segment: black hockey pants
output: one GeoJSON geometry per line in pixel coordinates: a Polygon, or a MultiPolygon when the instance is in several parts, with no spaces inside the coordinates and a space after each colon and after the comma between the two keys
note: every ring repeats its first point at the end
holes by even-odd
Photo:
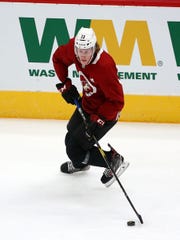
{"type": "MultiPolygon", "coordinates": [[[[86,134],[86,131],[84,123],[77,109],[76,109],[72,116],[67,125],[67,129],[68,131],[65,138],[66,152],[69,158],[72,162],[74,166],[78,168],[83,167],[86,165],[90,165],[103,167],[107,167],[105,162],[97,147],[96,148],[95,143],[93,139],[89,140],[86,134]]],[[[89,123],[89,125],[91,132],[95,136],[97,140],[99,140],[115,125],[117,121],[107,121],[103,126],[99,126],[96,124],[92,125],[90,121],[89,120],[89,116],[88,114],[84,112],[86,118],[89,123]]],[[[110,156],[110,152],[105,152],[108,159],[110,156]]]]}

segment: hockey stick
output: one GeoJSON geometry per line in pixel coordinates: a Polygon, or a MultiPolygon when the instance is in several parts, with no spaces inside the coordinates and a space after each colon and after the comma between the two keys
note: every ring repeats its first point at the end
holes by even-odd
{"type": "MultiPolygon", "coordinates": [[[[110,165],[108,162],[107,157],[105,153],[101,147],[98,141],[94,135],[92,136],[98,149],[104,160],[107,166],[112,172],[117,181],[125,196],[135,213],[139,220],[141,224],[143,224],[143,220],[141,215],[138,213],[129,197],[120,181],[116,174],[114,170],[110,165]]],[[[82,118],[85,125],[86,130],[88,130],[88,124],[86,118],[78,101],[78,100],[75,99],[74,102],[82,118]]],[[[110,146],[109,143],[108,146],[110,146]]]]}

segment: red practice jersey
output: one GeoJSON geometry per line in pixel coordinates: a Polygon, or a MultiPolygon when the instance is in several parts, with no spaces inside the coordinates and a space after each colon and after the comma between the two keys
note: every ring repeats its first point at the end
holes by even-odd
{"type": "Polygon", "coordinates": [[[54,68],[58,77],[60,81],[64,82],[68,76],[68,67],[74,63],[80,76],[80,80],[82,84],[82,92],[83,90],[82,99],[82,107],[87,113],[92,114],[96,114],[100,117],[106,120],[116,120],[118,116],[124,105],[124,98],[123,89],[118,77],[116,65],[112,57],[108,53],[101,49],[100,49],[95,58],[92,62],[84,67],[81,64],[78,60],[74,52],[74,37],[68,43],[57,48],[57,49],[53,55],[53,60],[54,68]]]}

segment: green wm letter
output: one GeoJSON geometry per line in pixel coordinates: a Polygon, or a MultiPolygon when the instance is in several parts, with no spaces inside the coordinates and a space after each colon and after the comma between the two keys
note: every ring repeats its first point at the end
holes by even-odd
{"type": "Polygon", "coordinates": [[[34,18],[19,18],[21,28],[23,36],[25,46],[28,59],[29,62],[41,62],[48,63],[50,59],[51,53],[54,42],[55,37],[59,46],[60,45],[67,43],[69,39],[69,35],[68,33],[66,24],[64,19],[46,19],[45,25],[41,41],[41,43],[39,42],[38,35],[36,27],[34,18]]]}
{"type": "Polygon", "coordinates": [[[180,66],[180,22],[168,22],[168,25],[170,33],[172,43],[175,57],[176,58],[176,62],[177,66],[180,66]]]}

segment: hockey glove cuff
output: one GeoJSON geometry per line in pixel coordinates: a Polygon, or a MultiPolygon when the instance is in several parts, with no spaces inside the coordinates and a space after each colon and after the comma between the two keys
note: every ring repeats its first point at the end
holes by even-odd
{"type": "Polygon", "coordinates": [[[102,127],[105,123],[105,121],[98,116],[99,115],[93,114],[90,116],[90,121],[88,125],[88,129],[86,129],[86,135],[89,141],[92,140],[94,132],[95,131],[97,127],[102,127]]]}
{"type": "Polygon", "coordinates": [[[94,114],[93,113],[90,117],[91,122],[98,124],[97,125],[102,127],[105,123],[105,120],[101,119],[98,115],[94,114]]]}
{"type": "Polygon", "coordinates": [[[66,80],[64,82],[56,84],[56,87],[59,92],[62,93],[70,89],[72,85],[72,82],[70,78],[66,78],[66,80]]]}
{"type": "Polygon", "coordinates": [[[72,85],[71,79],[67,78],[65,82],[56,84],[56,86],[58,90],[62,95],[62,96],[65,100],[67,103],[74,104],[74,100],[76,99],[80,99],[80,96],[78,91],[76,87],[77,86],[72,85]]]}

